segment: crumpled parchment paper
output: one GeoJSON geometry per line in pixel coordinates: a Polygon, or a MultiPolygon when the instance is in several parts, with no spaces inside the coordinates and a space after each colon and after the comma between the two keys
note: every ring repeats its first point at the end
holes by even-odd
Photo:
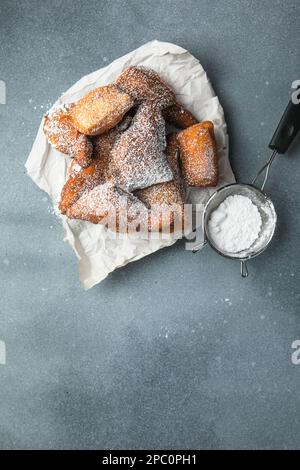
{"type": "MultiPolygon", "coordinates": [[[[75,101],[92,89],[112,82],[121,71],[130,65],[143,65],[154,69],[175,91],[180,102],[200,120],[210,120],[214,122],[220,162],[220,172],[219,187],[235,181],[228,157],[228,139],[223,110],[199,61],[184,49],[174,44],[154,40],[114,61],[109,65],[85,76],[62,95],[54,105],[75,101]]],[[[151,240],[136,236],[119,239],[106,230],[102,225],[95,225],[89,222],[70,220],[60,214],[65,234],[65,240],[69,242],[78,257],[80,278],[84,288],[88,289],[100,282],[112,271],[128,263],[139,259],[160,249],[177,242],[171,234],[168,238],[151,240]]],[[[49,145],[43,132],[41,123],[34,143],[26,164],[27,173],[40,188],[48,193],[56,209],[60,196],[61,190],[66,180],[67,170],[70,163],[70,158],[62,155],[49,145]]],[[[192,188],[188,192],[189,202],[195,203],[200,216],[203,209],[203,205],[209,197],[217,188],[192,188]]]]}

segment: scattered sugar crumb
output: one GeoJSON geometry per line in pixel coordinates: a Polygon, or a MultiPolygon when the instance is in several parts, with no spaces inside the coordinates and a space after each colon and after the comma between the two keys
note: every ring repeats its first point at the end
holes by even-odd
{"type": "Polygon", "coordinates": [[[268,86],[269,85],[269,81],[267,80],[266,79],[265,84],[268,86]]]}
{"type": "Polygon", "coordinates": [[[10,263],[9,259],[5,258],[4,259],[3,261],[4,265],[8,266],[10,263]]]}
{"type": "Polygon", "coordinates": [[[266,124],[263,122],[261,122],[260,125],[263,126],[266,124]]]}
{"type": "Polygon", "coordinates": [[[48,209],[48,213],[53,214],[55,214],[55,210],[51,205],[48,209]]]}
{"type": "Polygon", "coordinates": [[[158,336],[160,337],[164,337],[164,338],[168,339],[170,331],[169,330],[167,327],[161,327],[161,331],[160,331],[158,336]]]}
{"type": "Polygon", "coordinates": [[[265,318],[265,315],[261,315],[260,318],[262,320],[266,319],[265,318]]]}

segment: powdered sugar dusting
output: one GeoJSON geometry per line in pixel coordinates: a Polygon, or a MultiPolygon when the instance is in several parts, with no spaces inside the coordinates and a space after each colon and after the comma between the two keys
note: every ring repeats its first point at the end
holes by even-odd
{"type": "Polygon", "coordinates": [[[44,119],[44,131],[47,136],[50,143],[59,151],[70,156],[83,166],[88,166],[91,162],[91,158],[93,147],[87,136],[80,133],[73,125],[70,118],[69,112],[71,108],[70,106],[58,106],[49,112],[44,119]]]}
{"type": "Polygon", "coordinates": [[[173,179],[172,172],[163,151],[166,147],[165,128],[165,123],[159,110],[152,102],[144,102],[139,108],[129,129],[122,134],[119,140],[113,148],[111,158],[111,164],[112,174],[118,186],[127,191],[133,191],[136,189],[148,187],[158,183],[169,181],[173,179]]]}
{"type": "Polygon", "coordinates": [[[164,108],[176,102],[175,95],[171,88],[164,82],[154,70],[143,67],[130,66],[123,73],[119,75],[115,82],[118,87],[131,96],[137,101],[149,100],[156,101],[161,108],[164,108]]]}
{"type": "Polygon", "coordinates": [[[48,138],[51,144],[58,150],[63,153],[69,154],[70,139],[69,138],[70,130],[72,126],[69,122],[67,118],[68,112],[68,106],[62,105],[63,106],[58,106],[50,111],[45,117],[44,122],[44,131],[48,138]]]}
{"type": "Polygon", "coordinates": [[[69,208],[67,212],[67,215],[72,218],[79,218],[83,220],[88,220],[97,223],[101,222],[103,218],[107,218],[106,223],[111,224],[115,222],[120,227],[122,216],[125,216],[125,226],[135,220],[139,222],[144,221],[147,225],[148,219],[148,211],[145,205],[137,198],[133,195],[115,187],[110,181],[101,185],[96,186],[93,190],[85,192],[78,201],[69,208]]]}

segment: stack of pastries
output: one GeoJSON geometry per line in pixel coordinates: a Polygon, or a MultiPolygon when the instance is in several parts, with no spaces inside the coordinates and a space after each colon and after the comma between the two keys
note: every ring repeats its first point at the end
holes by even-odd
{"type": "Polygon", "coordinates": [[[60,152],[73,158],[69,171],[68,178],[62,190],[59,206],[61,213],[72,219],[79,219],[105,225],[116,232],[146,231],[150,232],[173,231],[175,226],[183,228],[184,218],[185,186],[216,186],[218,181],[218,161],[213,122],[208,121],[200,122],[177,102],[174,92],[159,76],[155,71],[143,67],[131,66],[123,71],[112,84],[94,89],[74,103],[53,109],[44,117],[44,131],[51,145],[60,152]],[[166,122],[179,130],[166,135],[166,122]]]}

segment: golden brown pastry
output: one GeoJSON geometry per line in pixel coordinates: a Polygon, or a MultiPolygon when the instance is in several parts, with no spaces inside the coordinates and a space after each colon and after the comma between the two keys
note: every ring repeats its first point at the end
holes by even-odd
{"type": "Polygon", "coordinates": [[[194,125],[178,133],[177,138],[180,148],[180,155],[183,175],[187,185],[192,186],[199,186],[203,187],[212,186],[216,186],[218,182],[218,160],[216,143],[214,133],[214,124],[208,120],[194,125]]]}
{"type": "Polygon", "coordinates": [[[130,66],[123,71],[116,79],[115,84],[122,90],[134,98],[134,100],[139,102],[145,100],[157,101],[162,109],[172,104],[176,101],[174,92],[172,90],[160,77],[154,70],[138,66],[130,66]]]}
{"type": "Polygon", "coordinates": [[[179,128],[185,129],[199,122],[195,117],[194,117],[192,113],[187,110],[182,106],[178,103],[176,103],[170,106],[169,106],[163,110],[163,116],[166,121],[167,122],[179,128]]]}
{"type": "Polygon", "coordinates": [[[86,189],[91,189],[98,184],[99,177],[98,179],[99,174],[97,168],[96,163],[94,163],[86,168],[82,168],[77,172],[72,171],[71,175],[66,182],[62,190],[60,199],[59,208],[62,214],[65,214],[69,206],[71,206],[83,193],[86,189]]]}
{"type": "Polygon", "coordinates": [[[167,137],[167,144],[165,154],[166,152],[167,160],[172,171],[173,177],[177,184],[181,189],[182,194],[184,194],[182,178],[181,172],[180,161],[180,155],[179,144],[177,139],[178,133],[170,133],[167,137]]]}
{"type": "Polygon", "coordinates": [[[117,187],[111,182],[107,182],[94,187],[91,191],[87,191],[72,205],[67,210],[67,216],[73,219],[79,219],[89,221],[96,224],[101,223],[106,225],[111,230],[119,232],[129,232],[133,229],[140,229],[141,225],[148,229],[148,211],[145,205],[136,197],[132,194],[128,193],[117,187]]]}
{"type": "Polygon", "coordinates": [[[57,107],[45,116],[43,130],[49,141],[53,146],[55,148],[62,153],[66,154],[75,159],[77,163],[84,167],[88,166],[91,162],[91,158],[93,147],[88,137],[82,134],[74,127],[70,118],[68,107],[57,107]]]}
{"type": "Polygon", "coordinates": [[[169,230],[173,231],[175,224],[177,229],[182,229],[184,208],[182,196],[180,190],[174,181],[169,181],[171,182],[157,184],[150,187],[139,190],[137,190],[133,193],[149,210],[148,227],[148,231],[159,232],[169,230]]]}
{"type": "Polygon", "coordinates": [[[115,85],[109,85],[92,90],[80,100],[67,108],[58,109],[46,116],[44,128],[49,141],[61,151],[75,157],[69,171],[69,175],[61,193],[60,210],[70,218],[77,219],[103,224],[112,230],[119,232],[129,232],[139,230],[157,232],[182,229],[186,217],[184,209],[185,194],[183,180],[190,186],[215,186],[218,180],[218,162],[213,122],[207,121],[198,124],[194,116],[177,103],[173,91],[154,71],[140,67],[128,67],[117,79],[115,85]],[[182,132],[166,135],[164,119],[178,127],[185,128],[182,132]]]}
{"type": "Polygon", "coordinates": [[[83,193],[88,190],[92,190],[96,186],[104,182],[108,179],[109,175],[110,153],[116,140],[119,136],[120,132],[118,128],[115,128],[99,136],[94,139],[93,163],[88,168],[82,168],[75,165],[71,166],[69,178],[62,189],[61,198],[59,206],[61,212],[65,214],[70,206],[76,202],[83,193]]]}
{"type": "Polygon", "coordinates": [[[177,143],[175,134],[168,136],[168,145],[166,149],[166,154],[174,180],[167,183],[157,184],[131,194],[116,186],[110,175],[110,155],[115,143],[119,139],[121,134],[119,129],[115,128],[95,138],[94,143],[93,164],[84,169],[73,166],[71,174],[64,187],[61,195],[60,210],[70,218],[85,220],[95,223],[101,223],[107,225],[112,230],[119,232],[129,232],[138,230],[149,231],[162,231],[182,228],[183,218],[183,192],[178,180],[177,155],[177,143]]]}
{"type": "Polygon", "coordinates": [[[98,135],[107,131],[117,125],[122,119],[125,114],[134,104],[133,98],[113,85],[107,85],[93,90],[88,93],[73,105],[70,111],[70,117],[75,127],[84,134],[89,135],[98,135]]]}

